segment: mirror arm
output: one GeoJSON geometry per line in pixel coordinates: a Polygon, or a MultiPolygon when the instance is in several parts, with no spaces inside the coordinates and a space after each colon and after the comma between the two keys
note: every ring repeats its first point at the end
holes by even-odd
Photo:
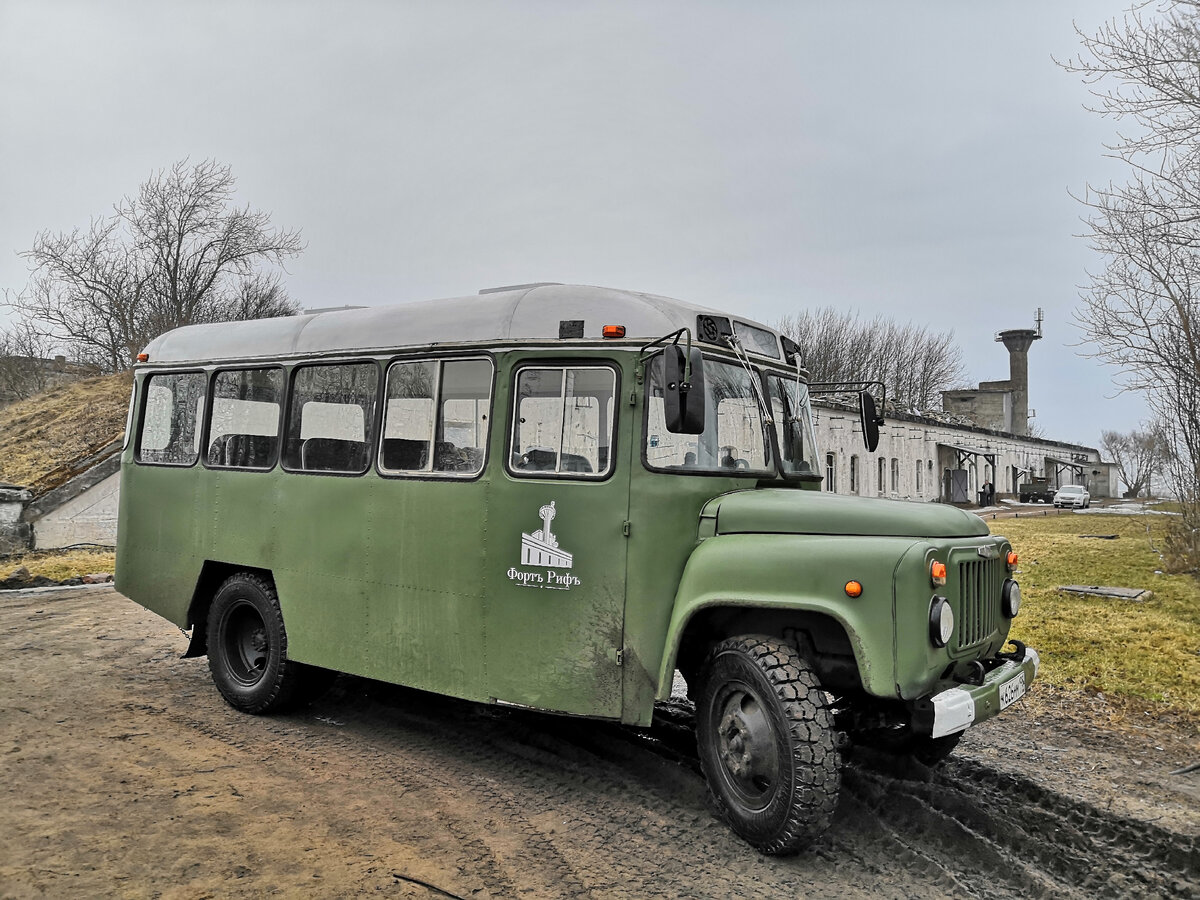
{"type": "Polygon", "coordinates": [[[885,421],[883,413],[886,407],[886,383],[879,381],[845,381],[843,382],[815,382],[808,385],[810,394],[824,394],[837,393],[844,390],[863,390],[878,387],[880,396],[880,404],[875,419],[875,424],[883,425],[885,421]]]}
{"type": "Polygon", "coordinates": [[[638,384],[643,383],[645,374],[645,364],[654,353],[649,352],[654,348],[665,345],[669,341],[677,346],[681,335],[686,335],[686,344],[684,382],[680,386],[680,391],[685,392],[689,390],[692,373],[691,352],[692,348],[692,334],[689,328],[685,327],[673,332],[669,333],[644,345],[640,348],[639,355],[636,365],[636,376],[638,384]]]}

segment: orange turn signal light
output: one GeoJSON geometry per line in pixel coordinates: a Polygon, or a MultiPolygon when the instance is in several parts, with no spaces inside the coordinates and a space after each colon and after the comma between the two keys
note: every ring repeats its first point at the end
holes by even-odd
{"type": "Polygon", "coordinates": [[[845,592],[849,597],[854,598],[860,597],[863,591],[863,586],[858,581],[848,581],[845,585],[845,592]]]}
{"type": "Polygon", "coordinates": [[[932,584],[936,586],[942,586],[946,584],[947,580],[947,570],[946,565],[942,562],[935,560],[930,567],[930,575],[932,584]]]}
{"type": "Polygon", "coordinates": [[[604,338],[608,339],[625,337],[626,333],[626,329],[624,325],[605,325],[602,330],[602,334],[604,338]]]}
{"type": "Polygon", "coordinates": [[[1019,557],[1016,551],[1010,550],[1007,554],[1006,561],[1009,568],[1012,569],[1017,566],[1019,557]]]}
{"type": "Polygon", "coordinates": [[[144,362],[148,361],[149,357],[148,353],[139,353],[137,356],[137,362],[144,362]]]}

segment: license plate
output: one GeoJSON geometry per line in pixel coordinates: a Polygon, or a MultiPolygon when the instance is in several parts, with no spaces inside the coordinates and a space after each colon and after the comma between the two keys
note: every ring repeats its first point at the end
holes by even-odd
{"type": "Polygon", "coordinates": [[[999,689],[1000,705],[1002,711],[1025,695],[1026,691],[1025,673],[1021,671],[1012,679],[1000,685],[999,689]]]}

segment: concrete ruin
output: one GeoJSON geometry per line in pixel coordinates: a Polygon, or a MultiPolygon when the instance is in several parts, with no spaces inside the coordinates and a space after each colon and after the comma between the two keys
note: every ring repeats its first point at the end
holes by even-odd
{"type": "Polygon", "coordinates": [[[1009,353],[1009,379],[1000,381],[981,382],[976,389],[958,390],[942,392],[944,413],[964,417],[980,427],[1017,436],[1027,436],[1029,432],[1029,407],[1028,352],[1034,341],[1041,339],[1041,312],[1039,308],[1037,329],[1013,329],[1000,332],[994,340],[1004,344],[1009,353]]]}

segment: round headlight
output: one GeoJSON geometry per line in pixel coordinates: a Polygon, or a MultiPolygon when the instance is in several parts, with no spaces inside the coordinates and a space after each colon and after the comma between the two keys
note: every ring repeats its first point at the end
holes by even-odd
{"type": "Polygon", "coordinates": [[[1019,611],[1021,603],[1021,594],[1019,586],[1017,582],[1011,579],[1006,579],[1003,585],[1002,594],[1002,612],[1006,617],[1011,619],[1016,617],[1019,611]]]}
{"type": "Polygon", "coordinates": [[[929,621],[931,642],[937,647],[943,647],[947,645],[953,633],[954,627],[954,617],[953,612],[946,598],[934,595],[930,608],[929,621]]]}

